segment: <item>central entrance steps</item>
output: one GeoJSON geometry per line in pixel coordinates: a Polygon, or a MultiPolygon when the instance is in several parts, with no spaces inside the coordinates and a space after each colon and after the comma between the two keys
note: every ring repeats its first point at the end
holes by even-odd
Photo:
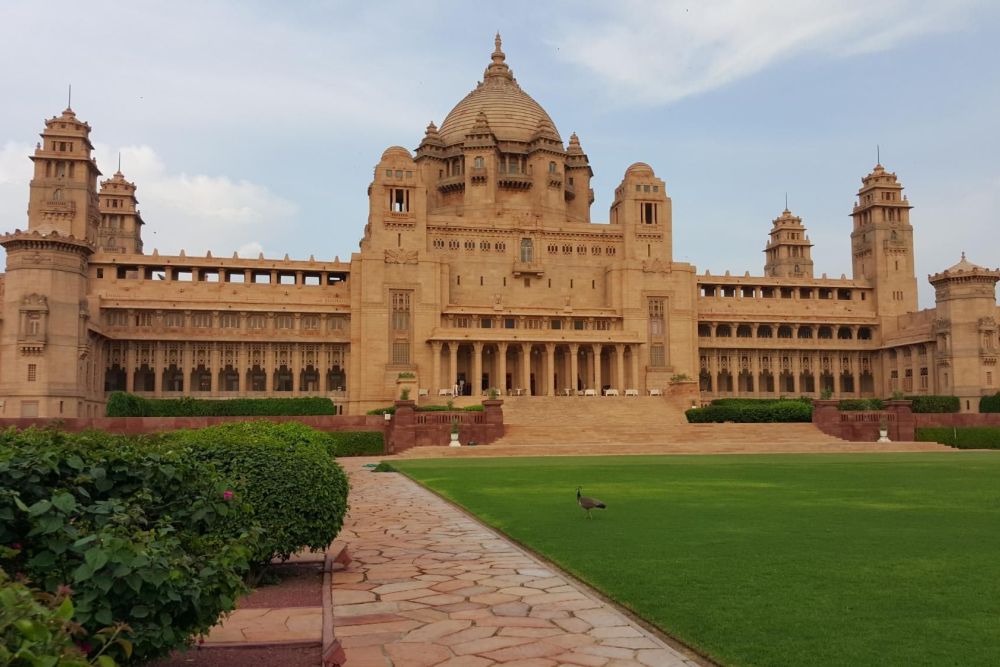
{"type": "Polygon", "coordinates": [[[684,415],[684,407],[679,401],[666,397],[512,397],[503,401],[505,435],[491,444],[473,447],[416,447],[399,455],[406,458],[486,456],[552,456],[567,455],[758,453],[932,451],[955,451],[935,443],[887,443],[849,442],[823,433],[811,423],[689,424],[684,415]]]}

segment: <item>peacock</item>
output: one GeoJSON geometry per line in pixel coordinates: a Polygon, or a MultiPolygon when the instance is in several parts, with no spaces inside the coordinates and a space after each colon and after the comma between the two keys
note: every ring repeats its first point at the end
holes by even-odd
{"type": "Polygon", "coordinates": [[[578,486],[576,494],[578,505],[586,511],[588,518],[592,518],[591,513],[591,509],[606,509],[606,504],[597,499],[581,495],[582,487],[578,486]]]}

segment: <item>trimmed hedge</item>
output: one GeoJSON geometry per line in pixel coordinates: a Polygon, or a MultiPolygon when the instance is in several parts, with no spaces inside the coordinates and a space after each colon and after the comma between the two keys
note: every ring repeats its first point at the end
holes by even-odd
{"type": "Polygon", "coordinates": [[[728,402],[732,399],[721,399],[727,402],[720,404],[715,401],[707,407],[689,409],[685,413],[689,423],[719,423],[724,422],[751,423],[774,422],[778,423],[801,422],[810,422],[812,418],[812,406],[800,400],[775,400],[749,401],[734,403],[728,402]]]}
{"type": "Polygon", "coordinates": [[[928,427],[917,429],[916,434],[917,441],[937,442],[961,449],[1000,449],[1000,427],[928,427]]]}
{"type": "Polygon", "coordinates": [[[1000,412],[1000,391],[998,393],[992,396],[985,396],[980,399],[979,412],[984,413],[996,413],[1000,412]]]}
{"type": "Polygon", "coordinates": [[[261,569],[275,558],[286,559],[300,550],[323,550],[339,534],[347,507],[348,482],[346,475],[331,455],[338,445],[330,435],[295,422],[276,424],[264,421],[225,424],[204,429],[175,431],[162,436],[162,440],[190,449],[196,458],[213,464],[226,476],[242,483],[247,500],[254,510],[254,520],[263,527],[263,535],[253,542],[251,559],[261,569]]]}
{"type": "Polygon", "coordinates": [[[199,416],[303,416],[336,414],[335,407],[330,399],[322,397],[273,398],[240,398],[217,400],[200,399],[189,397],[174,399],[150,399],[122,392],[114,392],[109,397],[107,405],[107,417],[176,417],[199,416]]]}
{"type": "Polygon", "coordinates": [[[326,438],[328,450],[334,457],[368,456],[376,456],[385,454],[384,438],[382,432],[329,432],[323,434],[326,438]]]}
{"type": "Polygon", "coordinates": [[[960,411],[961,406],[960,399],[955,396],[933,395],[917,395],[913,396],[906,396],[905,399],[912,401],[912,411],[915,413],[956,413],[960,411]]]}
{"type": "Polygon", "coordinates": [[[880,411],[884,409],[884,402],[880,399],[873,398],[869,399],[844,399],[839,401],[838,406],[838,410],[845,411],[880,411]]]}

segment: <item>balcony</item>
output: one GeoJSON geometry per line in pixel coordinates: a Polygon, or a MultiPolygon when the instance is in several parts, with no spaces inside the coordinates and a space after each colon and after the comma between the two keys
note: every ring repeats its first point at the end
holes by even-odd
{"type": "Polygon", "coordinates": [[[533,177],[523,174],[501,174],[498,178],[498,186],[502,188],[517,189],[521,189],[526,190],[532,188],[533,177]]]}
{"type": "Polygon", "coordinates": [[[533,262],[515,261],[512,270],[514,277],[529,276],[536,276],[541,277],[544,273],[544,268],[539,262],[533,262]]]}
{"type": "Polygon", "coordinates": [[[439,179],[437,186],[439,192],[443,193],[461,191],[465,190],[465,177],[463,173],[462,175],[450,176],[439,179]]]}

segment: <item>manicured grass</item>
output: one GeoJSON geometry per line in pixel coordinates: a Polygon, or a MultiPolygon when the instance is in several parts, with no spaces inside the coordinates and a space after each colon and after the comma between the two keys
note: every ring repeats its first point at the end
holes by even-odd
{"type": "Polygon", "coordinates": [[[393,465],[551,560],[679,639],[726,665],[1000,665],[1000,454],[967,452],[918,454],[613,457],[398,461],[393,465]],[[589,522],[575,503],[575,486],[609,504],[589,522]]]}

